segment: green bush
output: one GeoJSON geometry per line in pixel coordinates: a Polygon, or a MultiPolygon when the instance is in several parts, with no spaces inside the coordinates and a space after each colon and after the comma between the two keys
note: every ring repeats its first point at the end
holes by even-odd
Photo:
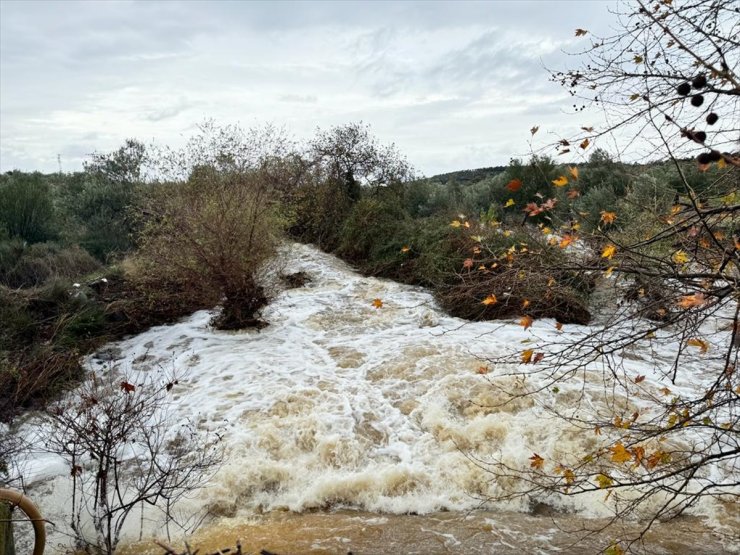
{"type": "Polygon", "coordinates": [[[18,238],[30,243],[41,242],[56,238],[57,234],[55,227],[55,212],[50,188],[43,175],[37,172],[33,173],[26,173],[14,171],[0,176],[0,227],[5,235],[11,238],[18,238]]]}
{"type": "Polygon", "coordinates": [[[18,240],[0,242],[0,283],[10,287],[34,287],[42,285],[51,278],[79,278],[100,268],[100,263],[87,252],[76,246],[64,248],[55,243],[40,243],[28,245],[18,240]]]}

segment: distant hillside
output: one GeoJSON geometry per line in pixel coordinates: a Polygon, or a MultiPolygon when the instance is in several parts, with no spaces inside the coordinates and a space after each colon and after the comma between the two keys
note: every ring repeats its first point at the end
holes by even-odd
{"type": "Polygon", "coordinates": [[[462,170],[436,175],[429,178],[430,181],[446,184],[454,181],[461,185],[469,185],[494,176],[506,170],[507,166],[498,166],[494,167],[487,167],[475,169],[462,170]]]}

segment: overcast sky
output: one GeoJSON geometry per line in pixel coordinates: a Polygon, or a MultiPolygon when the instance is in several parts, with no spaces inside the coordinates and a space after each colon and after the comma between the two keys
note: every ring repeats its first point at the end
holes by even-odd
{"type": "Polygon", "coordinates": [[[299,139],[309,138],[316,128],[363,120],[383,142],[394,142],[419,171],[427,175],[460,169],[504,164],[513,156],[526,154],[530,126],[540,125],[543,130],[588,125],[589,114],[568,115],[569,97],[557,84],[549,82],[545,67],[564,67],[573,62],[562,52],[576,49],[575,27],[605,32],[613,22],[606,2],[343,2],[70,2],[0,1],[0,172],[12,169],[56,171],[58,154],[64,171],[78,170],[88,153],[115,149],[128,137],[176,146],[205,118],[246,126],[268,121],[284,125],[299,139]]]}

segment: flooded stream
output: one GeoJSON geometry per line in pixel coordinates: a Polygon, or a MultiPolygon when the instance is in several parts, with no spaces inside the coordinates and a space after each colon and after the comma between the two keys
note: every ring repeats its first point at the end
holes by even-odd
{"type": "MultiPolygon", "coordinates": [[[[358,275],[340,261],[309,246],[295,245],[285,254],[288,271],[303,271],[312,279],[303,287],[282,291],[263,313],[270,325],[261,331],[219,332],[209,327],[210,313],[201,311],[174,325],[159,327],[105,348],[86,361],[93,372],[136,370],[149,373],[175,369],[185,374],[173,391],[175,421],[194,421],[199,429],[223,435],[227,460],[207,486],[176,507],[184,522],[204,521],[191,542],[205,550],[227,547],[240,538],[248,552],[264,548],[279,553],[596,553],[620,534],[618,527],[583,538],[577,530],[601,528],[614,510],[601,492],[571,497],[550,495],[537,499],[522,497],[504,502],[480,501],[513,492],[518,484],[495,480],[470,459],[498,459],[513,466],[525,465],[534,450],[548,460],[563,460],[594,448],[596,439],[547,414],[531,397],[507,404],[490,382],[496,379],[496,367],[481,374],[482,358],[493,358],[529,343],[580,331],[575,325],[558,332],[554,321],[540,320],[527,330],[513,322],[469,323],[442,314],[426,290],[358,275]]],[[[740,522],[737,512],[709,499],[690,516],[656,526],[635,549],[651,553],[720,553],[740,550],[735,526],[740,522]]],[[[32,494],[59,529],[51,535],[52,546],[69,544],[64,531],[70,494],[69,470],[58,458],[38,451],[23,464],[32,494]]],[[[151,511],[131,517],[124,531],[126,553],[162,553],[148,540],[136,544],[138,537],[163,536],[161,514],[151,511]]],[[[566,406],[581,389],[579,384],[546,394],[540,402],[566,406]]],[[[625,363],[659,387],[648,362],[637,357],[625,363]]],[[[599,406],[602,383],[585,385],[592,406],[599,406]]],[[[18,432],[33,437],[34,419],[29,417],[18,432]]],[[[673,389],[696,387],[678,383],[673,389]]],[[[641,523],[626,524],[633,532],[641,523]]],[[[173,543],[182,537],[173,529],[173,543]]]]}

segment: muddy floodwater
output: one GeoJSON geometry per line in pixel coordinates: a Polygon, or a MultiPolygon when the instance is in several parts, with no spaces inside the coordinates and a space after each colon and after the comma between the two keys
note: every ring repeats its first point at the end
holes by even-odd
{"type": "MultiPolygon", "coordinates": [[[[528,468],[533,452],[549,463],[575,464],[585,454],[598,449],[603,438],[568,424],[552,413],[581,407],[612,414],[599,369],[585,373],[579,379],[509,403],[503,391],[523,386],[516,374],[518,364],[498,365],[486,362],[538,347],[588,334],[589,327],[567,325],[560,329],[553,320],[537,320],[527,330],[515,321],[467,322],[444,315],[426,290],[359,275],[344,263],[307,245],[292,245],[283,254],[283,271],[305,272],[309,279],[305,286],[279,291],[262,315],[269,325],[260,331],[221,332],[208,325],[213,314],[203,310],[172,325],[159,327],[104,348],[84,361],[91,373],[154,373],[176,369],[181,377],[171,392],[170,416],[175,424],[187,421],[203,433],[218,434],[224,447],[224,461],[207,485],[173,507],[183,528],[169,525],[173,544],[188,536],[203,554],[243,541],[246,552],[265,549],[278,553],[595,553],[640,530],[639,522],[584,536],[583,528],[600,530],[619,504],[630,501],[631,491],[597,492],[574,496],[550,492],[519,495],[525,485],[513,479],[494,479],[484,463],[495,459],[513,468],[528,468]]],[[[734,503],[706,496],[683,518],[656,526],[634,550],[647,553],[738,553],[740,519],[734,503]]],[[[39,421],[29,414],[16,430],[38,447],[20,466],[30,493],[56,527],[51,530],[49,553],[64,553],[70,543],[70,467],[61,459],[44,451],[39,421]]],[[[705,360],[686,352],[686,376],[668,385],[655,367],[672,362],[673,345],[663,347],[630,353],[624,362],[624,373],[643,376],[639,389],[648,393],[669,386],[675,395],[691,395],[703,385],[705,360]]],[[[136,509],[123,526],[125,553],[160,553],[147,538],[166,537],[162,511],[146,506],[136,509]]],[[[720,482],[737,472],[731,461],[706,468],[711,478],[720,482]]],[[[647,415],[650,398],[636,395],[624,404],[647,415]]],[[[647,517],[664,499],[654,495],[637,518],[647,517]]],[[[537,389],[536,375],[527,386],[537,389]]]]}
{"type": "MultiPolygon", "coordinates": [[[[472,512],[466,513],[436,513],[428,515],[383,515],[352,511],[340,511],[328,513],[273,513],[243,522],[228,521],[222,524],[208,527],[193,537],[190,543],[191,547],[209,553],[228,547],[234,548],[238,538],[247,553],[256,553],[263,549],[283,555],[316,554],[345,554],[351,551],[354,555],[417,554],[497,554],[504,555],[548,553],[596,554],[609,545],[615,534],[640,532],[637,524],[613,528],[607,532],[598,532],[609,521],[601,519],[587,520],[571,515],[536,516],[517,513],[472,512]]],[[[733,543],[737,545],[738,537],[711,531],[699,518],[683,517],[669,523],[659,523],[645,535],[643,544],[634,548],[654,554],[726,554],[733,543]]],[[[150,540],[125,546],[121,555],[158,555],[162,552],[150,540]]]]}

